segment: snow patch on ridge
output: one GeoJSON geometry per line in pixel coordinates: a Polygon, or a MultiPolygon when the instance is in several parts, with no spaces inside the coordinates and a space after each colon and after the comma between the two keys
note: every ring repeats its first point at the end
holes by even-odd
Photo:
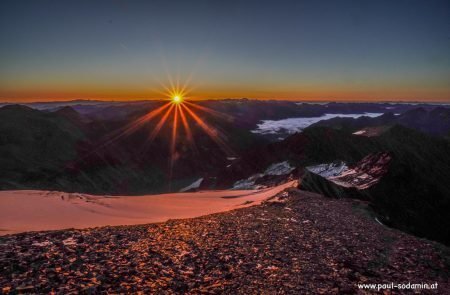
{"type": "Polygon", "coordinates": [[[344,162],[326,164],[322,164],[306,167],[306,169],[312,173],[319,175],[340,186],[348,188],[356,188],[362,190],[370,187],[379,182],[382,176],[387,172],[388,166],[392,158],[388,153],[384,152],[368,155],[352,167],[348,167],[344,162]]]}
{"type": "Polygon", "coordinates": [[[246,179],[239,180],[234,183],[232,188],[233,190],[246,189],[259,189],[265,187],[264,185],[257,185],[255,184],[258,179],[268,175],[271,176],[275,176],[286,175],[293,171],[296,168],[291,166],[287,160],[283,162],[275,163],[271,165],[262,173],[255,174],[246,179]]]}
{"type": "Polygon", "coordinates": [[[348,169],[348,167],[345,162],[341,161],[338,161],[340,162],[325,164],[318,164],[320,165],[306,167],[307,170],[311,172],[319,175],[326,178],[337,176],[341,174],[344,171],[348,169]]]}
{"type": "Polygon", "coordinates": [[[356,135],[362,135],[366,133],[366,130],[361,130],[357,131],[351,134],[356,135]]]}
{"type": "Polygon", "coordinates": [[[203,178],[201,178],[197,180],[188,186],[185,186],[187,187],[181,189],[179,192],[184,192],[188,191],[192,189],[198,189],[200,186],[203,180],[203,178]]]}
{"type": "Polygon", "coordinates": [[[284,175],[289,173],[293,171],[295,168],[290,166],[289,162],[287,161],[283,161],[285,162],[276,163],[271,165],[267,168],[263,174],[266,175],[284,175]]]}
{"type": "Polygon", "coordinates": [[[369,137],[379,136],[389,128],[389,126],[377,126],[373,127],[366,127],[360,130],[356,131],[352,133],[353,135],[369,137]]]}

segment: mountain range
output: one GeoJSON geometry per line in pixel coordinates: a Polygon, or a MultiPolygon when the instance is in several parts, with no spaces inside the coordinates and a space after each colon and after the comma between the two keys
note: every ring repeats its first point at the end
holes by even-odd
{"type": "Polygon", "coordinates": [[[449,108],[444,106],[392,104],[311,104],[286,102],[243,100],[201,101],[197,105],[211,111],[197,111],[200,117],[210,126],[225,145],[221,146],[203,131],[198,122],[187,116],[192,135],[192,142],[185,130],[180,126],[173,156],[170,150],[173,121],[170,117],[152,142],[149,138],[159,120],[149,121],[123,136],[115,137],[124,126],[131,126],[144,115],[165,102],[73,104],[69,106],[60,105],[37,109],[22,105],[7,105],[0,108],[0,190],[39,189],[100,194],[136,194],[177,191],[187,187],[191,189],[224,189],[271,186],[295,178],[301,179],[300,188],[335,198],[355,198],[368,202],[379,222],[427,238],[450,244],[449,221],[446,216],[450,209],[450,187],[446,184],[450,176],[449,108]],[[296,117],[320,116],[326,113],[354,113],[359,112],[380,112],[385,114],[372,118],[334,118],[316,123],[300,132],[275,142],[250,131],[262,120],[274,120],[296,117]],[[172,168],[168,161],[174,156],[172,168]]]}

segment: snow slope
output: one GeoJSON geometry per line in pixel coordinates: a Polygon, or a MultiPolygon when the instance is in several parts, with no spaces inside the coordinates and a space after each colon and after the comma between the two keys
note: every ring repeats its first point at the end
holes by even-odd
{"type": "Polygon", "coordinates": [[[327,164],[321,164],[314,166],[306,167],[307,170],[311,172],[319,175],[338,185],[348,188],[366,189],[379,182],[382,176],[388,171],[388,167],[392,157],[387,153],[375,153],[367,156],[357,163],[356,165],[349,167],[343,162],[339,162],[327,164]]]}
{"type": "Polygon", "coordinates": [[[261,190],[209,191],[137,196],[98,196],[75,193],[68,193],[53,191],[38,191],[34,190],[12,191],[0,191],[0,234],[7,234],[30,231],[51,230],[74,228],[82,228],[104,226],[141,224],[165,221],[169,219],[190,218],[255,205],[275,195],[289,187],[297,186],[298,181],[292,181],[275,187],[261,190]]]}

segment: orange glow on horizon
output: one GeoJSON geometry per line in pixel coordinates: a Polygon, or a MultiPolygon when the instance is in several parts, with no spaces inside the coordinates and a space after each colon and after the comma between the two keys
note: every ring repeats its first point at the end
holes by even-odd
{"type": "Polygon", "coordinates": [[[85,100],[118,101],[165,100],[178,96],[183,99],[187,98],[191,101],[218,99],[238,99],[246,97],[250,99],[267,100],[310,101],[333,101],[366,102],[403,101],[446,102],[450,101],[450,89],[445,88],[413,87],[407,87],[403,85],[346,87],[346,86],[319,85],[300,87],[278,87],[274,89],[268,89],[263,86],[237,87],[224,87],[216,88],[212,86],[196,90],[195,95],[191,94],[193,89],[172,81],[173,87],[163,86],[164,91],[149,89],[111,89],[111,90],[80,87],[58,91],[25,89],[21,90],[7,89],[0,90],[0,102],[20,103],[39,102],[64,101],[83,99],[85,100]]]}

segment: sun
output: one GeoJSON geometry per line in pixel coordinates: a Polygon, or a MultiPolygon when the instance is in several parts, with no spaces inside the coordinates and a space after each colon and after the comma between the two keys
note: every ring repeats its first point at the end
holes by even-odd
{"type": "Polygon", "coordinates": [[[194,127],[202,131],[224,151],[225,155],[235,157],[235,153],[228,145],[226,141],[226,135],[221,132],[202,118],[198,112],[202,112],[228,121],[232,121],[229,116],[190,101],[191,97],[187,91],[185,85],[181,88],[172,86],[172,88],[165,86],[166,92],[160,92],[165,98],[162,105],[152,110],[140,117],[134,120],[127,125],[120,128],[105,139],[101,147],[104,147],[118,140],[122,137],[131,135],[141,128],[149,121],[159,118],[159,121],[155,122],[153,130],[151,130],[146,141],[141,149],[142,152],[145,151],[158,135],[168,121],[174,120],[167,125],[171,127],[170,133],[169,160],[169,179],[172,179],[172,175],[174,166],[179,153],[177,147],[179,146],[181,129],[184,129],[184,135],[188,145],[190,145],[194,153],[198,153],[197,145],[194,139],[193,132],[194,127]]]}
{"type": "Polygon", "coordinates": [[[182,97],[180,95],[176,95],[172,97],[172,101],[177,104],[181,103],[182,101],[182,97]]]}

